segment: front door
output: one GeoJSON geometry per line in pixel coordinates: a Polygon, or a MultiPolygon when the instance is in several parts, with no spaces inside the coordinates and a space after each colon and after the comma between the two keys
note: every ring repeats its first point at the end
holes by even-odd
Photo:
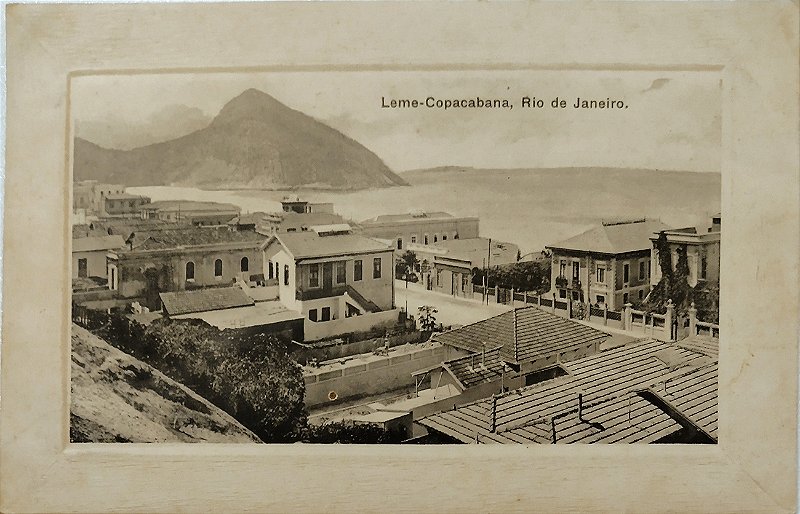
{"type": "Polygon", "coordinates": [[[323,264],[323,290],[332,290],[332,275],[333,267],[332,263],[328,262],[323,264]]]}

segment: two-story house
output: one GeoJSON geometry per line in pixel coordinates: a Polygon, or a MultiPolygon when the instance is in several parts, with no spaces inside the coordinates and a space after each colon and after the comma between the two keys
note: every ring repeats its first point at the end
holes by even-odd
{"type": "Polygon", "coordinates": [[[265,275],[268,280],[278,279],[280,300],[288,308],[302,314],[306,320],[306,340],[371,328],[368,320],[358,323],[332,323],[350,318],[373,315],[370,319],[380,323],[391,320],[396,321],[397,314],[394,303],[393,252],[391,247],[376,240],[351,232],[349,225],[313,226],[308,231],[276,233],[263,244],[265,275]]]}
{"type": "Polygon", "coordinates": [[[610,310],[621,310],[628,301],[643,300],[650,291],[651,283],[651,234],[671,228],[657,220],[639,219],[627,221],[609,221],[566,240],[546,246],[552,253],[551,270],[551,293],[561,300],[577,300],[595,305],[606,304],[610,310]]]}
{"type": "MultiPolygon", "coordinates": [[[[679,247],[685,247],[689,270],[688,284],[693,288],[700,282],[719,282],[720,256],[721,216],[717,214],[712,217],[711,227],[686,227],[678,229],[664,231],[671,254],[671,262],[674,269],[677,264],[679,247]]],[[[650,238],[653,247],[651,259],[651,267],[653,271],[651,278],[651,285],[655,287],[661,279],[660,257],[657,243],[660,233],[653,233],[650,238]]]]}
{"type": "Polygon", "coordinates": [[[364,221],[360,223],[362,234],[372,237],[391,240],[397,250],[404,250],[408,244],[429,245],[448,240],[477,238],[479,233],[479,219],[475,217],[458,217],[446,212],[435,212],[413,211],[407,214],[399,214],[381,215],[364,221]]]}

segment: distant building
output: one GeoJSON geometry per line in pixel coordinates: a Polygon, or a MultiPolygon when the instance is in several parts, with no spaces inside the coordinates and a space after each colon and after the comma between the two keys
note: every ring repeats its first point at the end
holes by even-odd
{"type": "MultiPolygon", "coordinates": [[[[682,247],[686,249],[689,271],[688,283],[692,288],[701,282],[719,282],[721,225],[721,216],[717,214],[712,217],[711,227],[688,227],[664,231],[671,253],[671,259],[673,270],[677,264],[678,256],[678,248],[682,247]]],[[[661,268],[659,264],[659,252],[657,246],[659,233],[653,233],[650,238],[653,246],[650,266],[653,270],[651,278],[651,285],[655,286],[661,279],[661,268]]]]}
{"type": "Polygon", "coordinates": [[[174,222],[182,222],[200,226],[218,226],[225,225],[234,218],[240,215],[241,209],[236,205],[224,203],[175,200],[153,202],[140,208],[142,219],[155,219],[174,222]]]}
{"type": "Polygon", "coordinates": [[[302,200],[298,196],[292,197],[284,197],[281,202],[282,206],[282,211],[287,213],[292,212],[300,214],[307,213],[322,213],[333,214],[333,203],[312,203],[302,200]]]}
{"type": "Polygon", "coordinates": [[[650,292],[651,276],[651,252],[652,244],[650,237],[653,233],[671,228],[656,220],[639,219],[628,221],[604,222],[599,226],[563,241],[545,246],[552,252],[551,281],[551,293],[561,300],[577,300],[599,305],[606,304],[610,310],[621,310],[627,302],[635,299],[642,300],[650,292]]]}
{"type": "Polygon", "coordinates": [[[291,211],[265,215],[261,218],[256,226],[256,230],[264,234],[269,234],[287,232],[304,232],[315,226],[344,224],[346,222],[342,216],[332,213],[316,213],[312,212],[302,213],[298,213],[291,211]]]}
{"type": "Polygon", "coordinates": [[[476,237],[467,239],[450,239],[426,245],[416,244],[409,244],[406,250],[414,252],[420,264],[420,275],[426,288],[458,296],[471,296],[473,272],[475,268],[484,268],[515,263],[519,250],[516,244],[476,237]]]}
{"type": "Polygon", "coordinates": [[[73,212],[82,212],[86,215],[101,215],[105,206],[105,198],[110,195],[116,195],[125,193],[125,186],[117,184],[109,184],[103,183],[93,180],[79,181],[73,184],[73,212]]]}
{"type": "Polygon", "coordinates": [[[457,217],[445,212],[435,212],[413,211],[407,214],[395,214],[378,216],[360,223],[363,234],[370,237],[392,240],[396,250],[404,250],[408,244],[417,244],[428,245],[447,240],[477,238],[479,233],[479,219],[475,217],[457,217]]]}
{"type": "Polygon", "coordinates": [[[99,236],[76,238],[72,240],[72,278],[81,278],[98,277],[103,278],[107,276],[106,254],[111,250],[117,250],[123,248],[125,243],[123,238],[117,235],[105,235],[99,236]]]}
{"type": "Polygon", "coordinates": [[[263,245],[266,279],[278,279],[281,302],[290,309],[300,312],[305,318],[305,335],[308,340],[371,328],[376,323],[397,322],[394,300],[393,257],[392,248],[373,239],[351,233],[348,225],[331,226],[313,227],[309,231],[276,233],[263,245]],[[349,320],[363,315],[363,320],[349,320]]]}
{"type": "Polygon", "coordinates": [[[124,193],[113,193],[105,196],[99,216],[108,217],[136,218],[140,217],[140,209],[144,206],[150,203],[151,199],[149,197],[124,193]]]}
{"type": "Polygon", "coordinates": [[[261,245],[266,237],[250,231],[234,231],[227,228],[206,228],[195,227],[147,232],[139,232],[128,238],[124,249],[108,252],[108,288],[118,292],[119,298],[140,299],[152,310],[160,308],[157,293],[226,285],[230,285],[239,280],[246,282],[263,282],[263,263],[261,245]]]}

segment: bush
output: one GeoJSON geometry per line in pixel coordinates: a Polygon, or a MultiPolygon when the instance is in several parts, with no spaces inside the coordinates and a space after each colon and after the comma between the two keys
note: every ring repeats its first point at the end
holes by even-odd
{"type": "MultiPolygon", "coordinates": [[[[507,289],[537,293],[543,293],[550,290],[550,260],[540,260],[538,261],[528,261],[493,267],[485,271],[488,287],[496,286],[507,289]]],[[[484,270],[476,267],[473,271],[473,284],[482,286],[484,277],[484,270]]]]}
{"type": "Polygon", "coordinates": [[[405,439],[402,434],[398,433],[387,432],[380,426],[373,424],[358,424],[348,421],[339,421],[335,422],[328,422],[321,425],[308,425],[303,433],[302,441],[308,443],[372,444],[385,444],[398,443],[405,439]]]}

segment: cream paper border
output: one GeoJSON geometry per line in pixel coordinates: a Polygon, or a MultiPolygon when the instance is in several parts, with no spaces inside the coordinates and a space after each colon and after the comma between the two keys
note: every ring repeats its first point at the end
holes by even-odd
{"type": "Polygon", "coordinates": [[[0,431],[0,508],[3,512],[42,511],[499,512],[787,512],[795,510],[798,304],[798,190],[798,7],[792,3],[373,3],[94,5],[19,5],[7,7],[7,141],[0,431]],[[228,445],[68,445],[69,295],[69,173],[66,131],[70,76],[80,73],[167,70],[266,69],[441,69],[445,68],[718,69],[723,87],[723,153],[722,344],[720,359],[719,446],[488,446],[404,447],[228,445]]]}

